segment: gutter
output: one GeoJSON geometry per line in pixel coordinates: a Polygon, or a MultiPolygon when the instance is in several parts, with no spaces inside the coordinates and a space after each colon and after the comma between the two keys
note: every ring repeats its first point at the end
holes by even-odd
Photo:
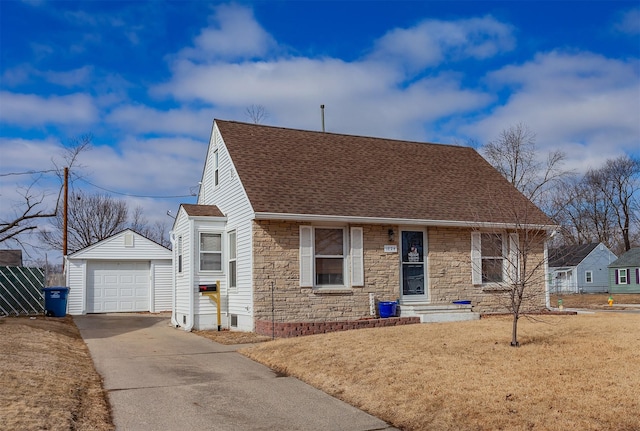
{"type": "Polygon", "coordinates": [[[467,221],[441,220],[369,217],[353,216],[325,215],[260,212],[255,212],[254,215],[255,220],[274,220],[297,221],[349,223],[354,224],[385,224],[402,225],[425,226],[460,227],[482,229],[480,228],[493,229],[527,229],[552,231],[558,228],[558,225],[505,223],[491,222],[467,221]]]}
{"type": "MultiPolygon", "coordinates": [[[[194,325],[195,294],[194,293],[194,271],[193,271],[195,255],[193,250],[195,242],[194,235],[194,221],[189,217],[189,237],[192,239],[189,241],[190,247],[190,264],[188,285],[189,299],[189,309],[188,324],[184,328],[185,331],[189,332],[193,329],[194,325]]],[[[184,240],[183,243],[184,246],[184,240]]]]}
{"type": "Polygon", "coordinates": [[[174,231],[170,231],[169,235],[172,246],[172,306],[171,323],[174,328],[176,328],[180,326],[176,319],[175,313],[176,311],[176,287],[177,289],[176,280],[177,280],[176,273],[176,267],[174,259],[175,257],[176,244],[175,233],[174,231]]]}

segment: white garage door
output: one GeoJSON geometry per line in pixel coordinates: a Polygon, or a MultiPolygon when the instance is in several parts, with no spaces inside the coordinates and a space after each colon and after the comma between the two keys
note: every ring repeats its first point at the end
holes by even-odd
{"type": "Polygon", "coordinates": [[[149,311],[149,292],[150,266],[148,262],[95,262],[88,265],[87,274],[87,309],[88,313],[117,312],[149,311]]]}

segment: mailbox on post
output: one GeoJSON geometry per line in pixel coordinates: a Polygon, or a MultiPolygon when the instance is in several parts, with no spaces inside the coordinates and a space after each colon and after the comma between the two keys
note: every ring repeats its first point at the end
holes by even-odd
{"type": "Polygon", "coordinates": [[[220,281],[216,281],[216,284],[199,284],[199,292],[203,295],[207,296],[216,304],[217,318],[217,325],[218,331],[221,331],[221,316],[220,285],[220,281]]]}
{"type": "Polygon", "coordinates": [[[202,284],[204,285],[199,285],[199,291],[202,292],[217,292],[218,290],[218,285],[216,284],[202,284]]]}

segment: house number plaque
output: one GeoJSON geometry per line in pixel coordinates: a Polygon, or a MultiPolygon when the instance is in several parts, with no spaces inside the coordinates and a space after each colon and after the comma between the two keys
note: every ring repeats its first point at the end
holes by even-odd
{"type": "Polygon", "coordinates": [[[397,253],[397,245],[384,245],[384,252],[387,253],[397,253]]]}

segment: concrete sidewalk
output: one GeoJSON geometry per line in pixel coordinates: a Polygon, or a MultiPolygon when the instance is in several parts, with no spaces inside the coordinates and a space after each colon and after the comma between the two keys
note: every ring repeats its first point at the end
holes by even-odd
{"type": "Polygon", "coordinates": [[[225,346],[196,335],[172,328],[167,316],[130,313],[74,316],[75,321],[89,349],[97,370],[103,378],[113,411],[114,422],[118,431],[187,430],[323,430],[394,430],[384,422],[291,377],[283,377],[235,352],[239,346],[225,346]]]}

